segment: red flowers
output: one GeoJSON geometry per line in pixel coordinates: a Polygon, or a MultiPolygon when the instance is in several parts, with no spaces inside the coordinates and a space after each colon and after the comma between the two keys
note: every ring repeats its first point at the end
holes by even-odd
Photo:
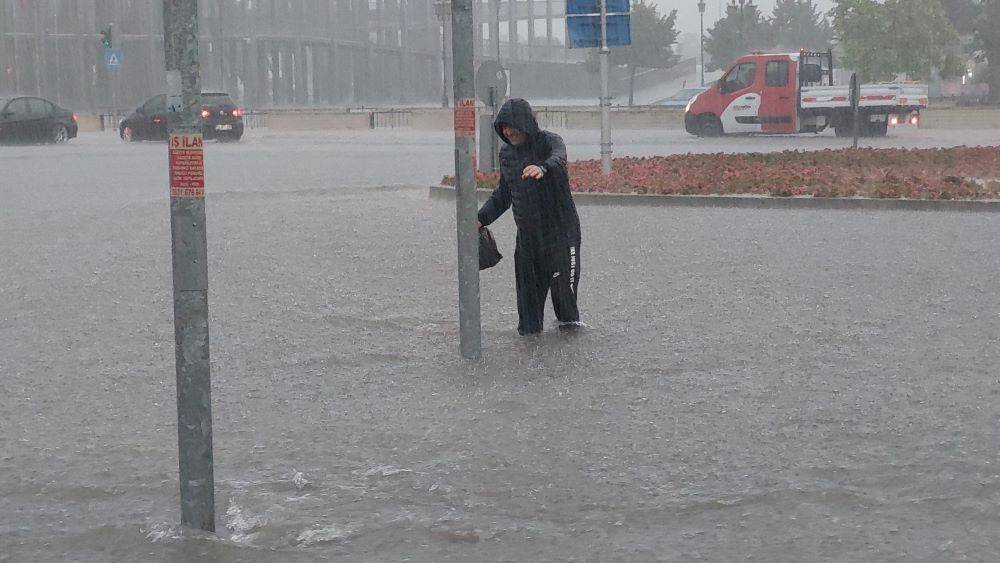
{"type": "MultiPolygon", "coordinates": [[[[570,162],[569,169],[572,190],[580,192],[675,194],[751,194],[776,196],[851,197],[937,199],[1000,199],[1000,147],[959,147],[946,149],[877,149],[738,154],[693,154],[640,158],[627,157],[615,159],[613,175],[606,177],[601,176],[599,160],[570,162]]],[[[478,187],[494,188],[499,180],[497,175],[476,173],[478,187]]],[[[442,183],[454,186],[454,178],[446,176],[442,183]]]]}

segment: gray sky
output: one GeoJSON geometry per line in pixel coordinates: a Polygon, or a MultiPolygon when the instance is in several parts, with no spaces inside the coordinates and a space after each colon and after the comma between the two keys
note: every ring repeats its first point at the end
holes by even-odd
{"type": "MultiPolygon", "coordinates": [[[[678,12],[677,27],[681,32],[697,33],[699,29],[699,15],[697,7],[698,0],[653,0],[654,4],[658,6],[663,13],[667,13],[676,8],[678,12]]],[[[720,9],[723,13],[728,0],[706,0],[705,26],[707,31],[719,17],[720,9]]],[[[769,16],[776,0],[757,0],[756,3],[765,15],[769,16]]],[[[827,11],[833,7],[833,0],[817,0],[817,4],[822,11],[827,11]]]]}

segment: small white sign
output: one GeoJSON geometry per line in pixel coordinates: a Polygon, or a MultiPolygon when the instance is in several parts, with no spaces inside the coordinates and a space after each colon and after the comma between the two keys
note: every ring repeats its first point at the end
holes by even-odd
{"type": "Polygon", "coordinates": [[[167,92],[167,111],[175,113],[183,111],[182,80],[180,70],[171,70],[166,72],[167,92]]]}

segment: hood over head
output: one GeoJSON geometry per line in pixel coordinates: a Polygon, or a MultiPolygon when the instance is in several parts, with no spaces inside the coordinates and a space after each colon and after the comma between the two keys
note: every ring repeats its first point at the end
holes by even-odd
{"type": "Polygon", "coordinates": [[[530,105],[526,100],[518,98],[511,98],[506,101],[500,109],[494,122],[494,128],[498,136],[506,143],[510,145],[509,139],[503,134],[502,125],[506,124],[523,132],[527,135],[529,142],[535,138],[539,132],[539,128],[533,111],[530,105]]]}

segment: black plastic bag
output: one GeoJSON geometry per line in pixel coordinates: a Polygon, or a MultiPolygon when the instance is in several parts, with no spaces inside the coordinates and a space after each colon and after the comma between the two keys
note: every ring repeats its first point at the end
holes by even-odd
{"type": "Polygon", "coordinates": [[[484,226],[479,229],[479,269],[482,270],[490,268],[498,264],[502,258],[502,254],[499,251],[494,238],[492,234],[487,227],[484,226]]]}

